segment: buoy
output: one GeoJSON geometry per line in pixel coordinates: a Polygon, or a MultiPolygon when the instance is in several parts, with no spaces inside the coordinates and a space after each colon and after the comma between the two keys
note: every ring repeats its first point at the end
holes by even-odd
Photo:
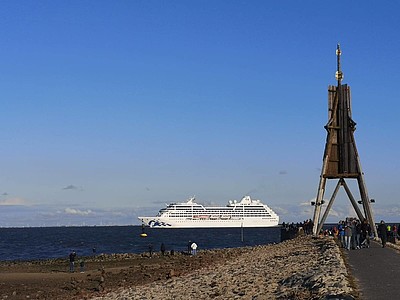
{"type": "Polygon", "coordinates": [[[145,232],[145,224],[142,224],[141,229],[142,229],[142,233],[139,235],[142,237],[147,237],[147,234],[145,232]]]}

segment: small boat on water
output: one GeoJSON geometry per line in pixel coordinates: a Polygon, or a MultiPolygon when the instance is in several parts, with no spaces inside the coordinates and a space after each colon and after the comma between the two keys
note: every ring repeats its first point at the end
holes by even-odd
{"type": "Polygon", "coordinates": [[[279,216],[270,208],[259,200],[254,200],[249,196],[245,196],[239,201],[231,201],[225,206],[204,206],[195,202],[195,197],[190,198],[185,202],[172,203],[161,209],[156,217],[139,217],[143,224],[150,227],[161,228],[207,228],[230,227],[268,227],[277,226],[279,222],[279,216]]]}

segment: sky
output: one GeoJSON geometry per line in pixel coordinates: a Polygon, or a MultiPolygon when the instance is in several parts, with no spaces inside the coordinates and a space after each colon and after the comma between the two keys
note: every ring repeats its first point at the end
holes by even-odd
{"type": "MultiPolygon", "coordinates": [[[[345,1],[242,1],[235,0],[203,1],[53,1],[0,1],[0,128],[0,226],[115,225],[139,224],[138,215],[154,215],[166,204],[196,196],[197,202],[208,205],[224,205],[245,195],[261,200],[278,213],[283,222],[296,222],[312,218],[314,208],[309,204],[316,198],[326,137],[328,85],[335,85],[336,45],[341,44],[344,81],[351,87],[353,120],[357,123],[355,137],[369,195],[376,200],[372,207],[376,220],[400,222],[398,171],[400,97],[400,74],[399,3],[395,1],[364,1],[360,3],[345,1]]],[[[327,220],[333,222],[355,214],[345,193],[341,189],[327,220]]],[[[325,197],[329,198],[336,182],[328,183],[325,197]]],[[[357,198],[357,186],[350,182],[352,190],[357,198]]]]}

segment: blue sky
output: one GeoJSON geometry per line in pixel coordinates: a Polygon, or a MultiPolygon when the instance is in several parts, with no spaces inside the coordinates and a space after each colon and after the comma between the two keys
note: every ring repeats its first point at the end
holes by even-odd
{"type": "MultiPolygon", "coordinates": [[[[310,203],[316,196],[326,135],[324,127],[327,121],[327,86],[335,83],[336,59],[336,43],[341,43],[344,80],[352,89],[353,119],[358,123],[355,136],[370,197],[377,199],[373,207],[377,219],[400,222],[398,171],[400,166],[397,151],[400,145],[398,139],[400,46],[398,13],[400,6],[396,1],[351,3],[343,1],[1,1],[0,6],[0,64],[1,118],[0,226],[25,226],[99,224],[139,224],[135,217],[145,214],[154,214],[167,202],[183,200],[193,195],[203,204],[224,204],[248,194],[265,202],[278,212],[282,221],[299,221],[313,217],[310,203]]],[[[350,203],[341,190],[328,220],[334,221],[353,213],[350,203]]]]}

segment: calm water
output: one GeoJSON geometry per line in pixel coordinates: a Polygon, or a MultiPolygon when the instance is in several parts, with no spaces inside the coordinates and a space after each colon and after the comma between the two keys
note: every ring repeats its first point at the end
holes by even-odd
{"type": "Polygon", "coordinates": [[[161,243],[165,244],[167,250],[181,251],[185,250],[189,240],[196,242],[200,249],[226,248],[267,244],[280,242],[280,227],[264,228],[243,228],[243,235],[241,228],[193,229],[162,229],[146,228],[147,238],[140,237],[141,226],[98,226],[96,227],[54,227],[32,228],[0,228],[0,260],[25,260],[67,257],[71,250],[75,250],[78,255],[85,256],[93,255],[92,249],[96,247],[96,253],[142,253],[147,251],[149,243],[153,244],[154,251],[159,251],[161,243]]]}

